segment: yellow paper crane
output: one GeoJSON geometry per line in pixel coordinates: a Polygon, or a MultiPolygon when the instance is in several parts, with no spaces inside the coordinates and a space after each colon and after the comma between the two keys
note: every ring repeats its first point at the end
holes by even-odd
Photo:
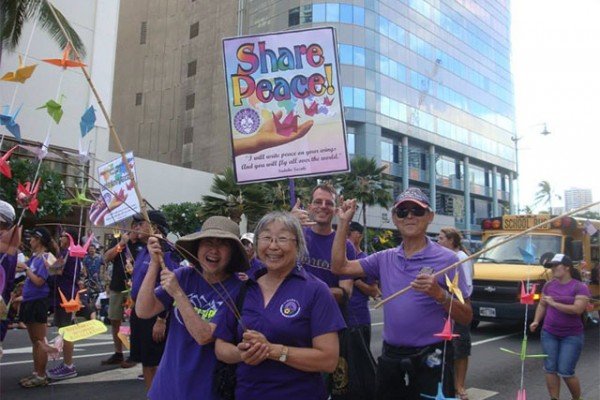
{"type": "Polygon", "coordinates": [[[452,281],[451,282],[447,274],[445,275],[446,283],[450,292],[451,293],[455,295],[459,301],[463,304],[465,304],[461,289],[459,288],[458,279],[458,273],[456,273],[452,281]]]}
{"type": "Polygon", "coordinates": [[[31,77],[37,65],[38,64],[32,64],[27,66],[23,66],[22,59],[21,55],[18,57],[19,63],[18,68],[13,72],[9,72],[4,75],[0,80],[5,81],[24,83],[28,79],[31,77]]]}

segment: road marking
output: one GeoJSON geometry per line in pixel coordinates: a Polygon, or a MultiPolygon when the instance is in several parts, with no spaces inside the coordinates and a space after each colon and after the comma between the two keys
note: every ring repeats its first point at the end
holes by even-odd
{"type": "Polygon", "coordinates": [[[93,374],[86,375],[54,382],[50,385],[78,384],[82,383],[97,382],[114,381],[133,380],[137,380],[137,376],[142,373],[142,368],[140,363],[135,367],[126,369],[120,368],[113,369],[93,374]]]}
{"type": "Polygon", "coordinates": [[[504,339],[510,337],[515,336],[520,334],[520,332],[514,332],[516,333],[508,334],[504,335],[490,338],[475,342],[472,343],[472,346],[475,346],[504,339]]]}
{"type": "MultiPolygon", "coordinates": [[[[115,353],[112,351],[110,352],[102,353],[98,353],[82,355],[75,355],[74,354],[73,359],[78,359],[103,356],[112,355],[115,353]]],[[[0,363],[0,367],[5,366],[14,365],[27,364],[31,364],[32,360],[30,359],[28,360],[16,361],[10,362],[0,363]]],[[[124,351],[124,355],[125,354],[129,353],[126,351],[124,351]]],[[[31,351],[31,348],[29,348],[29,351],[31,351]]]]}
{"type": "MultiPolygon", "coordinates": [[[[31,345],[27,347],[23,347],[3,350],[4,354],[22,354],[29,353],[29,355],[32,351],[31,345]]],[[[110,341],[91,343],[87,343],[77,344],[74,350],[77,351],[81,349],[81,348],[106,345],[108,344],[112,344],[113,342],[112,340],[110,341]]]]}

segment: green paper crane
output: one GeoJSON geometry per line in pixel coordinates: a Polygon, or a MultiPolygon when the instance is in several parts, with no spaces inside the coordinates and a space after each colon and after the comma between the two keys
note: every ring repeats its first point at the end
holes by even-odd
{"type": "Polygon", "coordinates": [[[91,204],[95,202],[95,200],[90,199],[86,198],[87,184],[85,184],[82,191],[80,192],[77,187],[75,189],[76,193],[73,199],[64,200],[62,203],[65,204],[75,204],[81,206],[83,206],[91,204]]]}
{"type": "Polygon", "coordinates": [[[58,102],[54,100],[49,100],[43,105],[37,108],[38,109],[46,108],[48,113],[58,125],[63,115],[62,104],[62,100],[64,96],[61,94],[58,102]]]}
{"type": "Polygon", "coordinates": [[[526,335],[523,339],[522,343],[521,352],[519,353],[509,350],[505,348],[501,348],[499,349],[508,353],[520,356],[521,361],[523,361],[527,358],[540,358],[547,357],[547,354],[528,355],[526,350],[527,348],[527,337],[526,335]]]}

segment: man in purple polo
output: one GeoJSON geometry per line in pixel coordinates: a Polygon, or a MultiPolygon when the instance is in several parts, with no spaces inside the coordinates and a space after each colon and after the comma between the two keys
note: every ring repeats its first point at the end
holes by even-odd
{"type": "MultiPolygon", "coordinates": [[[[346,200],[337,212],[339,223],[332,249],[332,272],[342,275],[371,277],[379,281],[383,299],[407,287],[412,289],[388,302],[384,306],[383,350],[378,365],[377,400],[404,399],[420,399],[422,394],[435,396],[440,382],[446,397],[454,397],[452,346],[446,346],[446,357],[442,357],[444,340],[434,335],[442,332],[452,303],[450,318],[464,325],[469,324],[472,318],[471,302],[465,298],[465,304],[453,300],[445,283],[444,273],[438,276],[433,274],[459,261],[456,254],[429,239],[425,233],[434,216],[427,196],[419,188],[409,188],[398,196],[391,216],[404,241],[400,246],[373,254],[362,259],[349,261],[345,254],[345,242],[348,232],[348,227],[356,209],[356,200],[346,200]],[[442,359],[445,363],[442,369],[442,359]]],[[[467,287],[463,276],[459,274],[459,286],[463,293],[467,293],[467,287]]],[[[451,280],[456,273],[455,269],[446,273],[451,280]]]]}

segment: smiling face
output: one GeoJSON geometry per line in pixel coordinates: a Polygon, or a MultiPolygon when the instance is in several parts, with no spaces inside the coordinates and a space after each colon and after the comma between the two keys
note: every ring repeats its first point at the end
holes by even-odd
{"type": "Polygon", "coordinates": [[[282,222],[278,221],[274,221],[264,227],[256,237],[258,257],[265,265],[269,272],[287,273],[295,267],[298,258],[297,239],[293,233],[288,230],[282,222]]]}
{"type": "Polygon", "coordinates": [[[334,216],[335,210],[336,199],[333,193],[319,188],[314,191],[309,210],[310,218],[319,225],[331,225],[334,216]]]}
{"type": "Polygon", "coordinates": [[[419,210],[424,209],[419,205],[409,201],[405,201],[393,210],[393,221],[403,239],[415,239],[425,237],[428,225],[433,221],[434,213],[426,209],[423,216],[417,216],[419,210]],[[402,218],[398,216],[398,210],[411,210],[402,218]]]}
{"type": "Polygon", "coordinates": [[[226,274],[226,268],[232,257],[233,250],[231,241],[227,239],[215,238],[206,238],[200,240],[197,252],[197,258],[202,268],[203,272],[220,278],[226,274]]]}

